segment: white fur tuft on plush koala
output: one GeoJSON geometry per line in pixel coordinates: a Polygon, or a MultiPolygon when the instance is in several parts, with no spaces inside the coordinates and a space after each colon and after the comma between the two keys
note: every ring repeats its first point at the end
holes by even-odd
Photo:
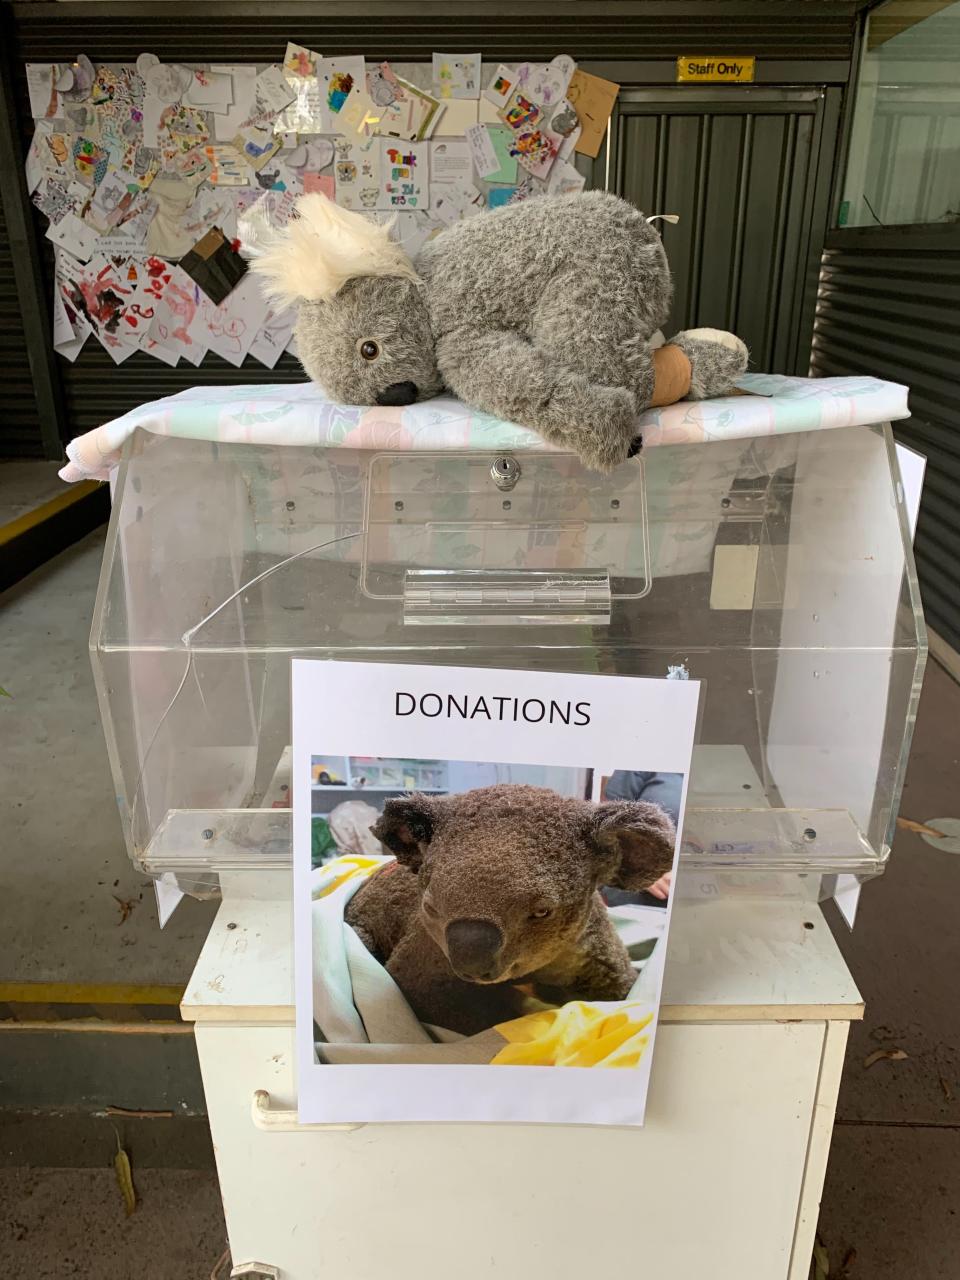
{"type": "Polygon", "coordinates": [[[302,196],[297,205],[297,214],[285,231],[268,238],[262,249],[254,252],[254,266],[265,282],[265,290],[271,299],[287,307],[299,301],[329,301],[352,278],[378,276],[416,279],[416,272],[408,256],[390,237],[390,225],[377,225],[363,216],[341,208],[321,194],[313,193],[302,196]]]}
{"type": "Polygon", "coordinates": [[[263,277],[272,296],[285,304],[300,302],[296,334],[298,352],[307,374],[332,397],[349,404],[404,405],[436,395],[445,387],[467,403],[494,416],[530,427],[548,440],[578,453],[586,465],[607,471],[638,451],[636,416],[647,407],[728,393],[747,366],[747,350],[739,338],[714,330],[691,330],[658,348],[655,339],[671,308],[672,283],[660,237],[647,218],[624,200],[600,191],[567,196],[538,198],[455,223],[426,243],[414,264],[384,228],[313,193],[298,201],[297,216],[250,253],[253,269],[263,277]]]}

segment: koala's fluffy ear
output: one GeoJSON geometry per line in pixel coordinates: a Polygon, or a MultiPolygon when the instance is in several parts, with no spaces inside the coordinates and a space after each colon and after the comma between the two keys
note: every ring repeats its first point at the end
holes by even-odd
{"type": "Polygon", "coordinates": [[[265,290],[272,299],[287,307],[301,301],[330,301],[348,280],[361,276],[397,276],[415,280],[417,276],[410,258],[401,247],[390,239],[390,227],[378,225],[361,214],[340,208],[321,193],[310,193],[298,199],[295,215],[281,231],[263,224],[255,219],[256,205],[252,208],[250,217],[240,223],[241,238],[252,269],[265,281],[265,290]]]}
{"type": "Polygon", "coordinates": [[[605,856],[606,868],[602,882],[625,890],[638,891],[647,887],[672,868],[676,833],[675,825],[669,815],[658,805],[642,801],[605,802],[594,808],[591,825],[590,838],[594,846],[605,856]]]}
{"type": "Polygon", "coordinates": [[[416,793],[411,795],[387,800],[382,815],[370,830],[397,858],[398,862],[414,870],[418,869],[422,859],[422,847],[430,842],[433,833],[435,803],[429,797],[416,793]]]}

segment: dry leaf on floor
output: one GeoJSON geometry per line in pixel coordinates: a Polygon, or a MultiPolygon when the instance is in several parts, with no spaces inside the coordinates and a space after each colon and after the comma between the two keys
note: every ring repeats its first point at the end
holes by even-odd
{"type": "Polygon", "coordinates": [[[864,1068],[869,1068],[877,1062],[881,1060],[901,1061],[909,1058],[909,1054],[898,1048],[891,1049],[879,1049],[871,1053],[864,1061],[864,1068]]]}
{"type": "Polygon", "coordinates": [[[222,1280],[225,1275],[225,1268],[231,1261],[229,1245],[221,1255],[210,1274],[209,1280],[222,1280]]]}
{"type": "Polygon", "coordinates": [[[115,1131],[117,1142],[117,1151],[114,1158],[114,1164],[117,1182],[123,1198],[126,1216],[130,1216],[135,1212],[137,1201],[132,1175],[132,1168],[128,1155],[121,1146],[119,1136],[115,1131]]]}
{"type": "Polygon", "coordinates": [[[856,1261],[857,1255],[857,1251],[855,1247],[850,1247],[845,1254],[841,1267],[840,1280],[849,1280],[851,1270],[856,1261]]]}
{"type": "Polygon", "coordinates": [[[935,838],[946,838],[946,833],[940,831],[925,824],[903,817],[896,818],[896,824],[899,828],[930,837],[935,838]]]}
{"type": "Polygon", "coordinates": [[[120,918],[118,926],[126,922],[136,904],[136,899],[122,899],[114,894],[113,897],[118,906],[120,914],[120,918]]]}
{"type": "Polygon", "coordinates": [[[826,1250],[821,1241],[817,1238],[813,1248],[813,1257],[814,1271],[813,1280],[828,1280],[829,1274],[829,1258],[826,1250]]]}

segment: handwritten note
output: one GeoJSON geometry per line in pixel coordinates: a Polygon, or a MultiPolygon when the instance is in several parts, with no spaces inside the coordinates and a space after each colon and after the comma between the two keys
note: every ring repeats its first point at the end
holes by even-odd
{"type": "Polygon", "coordinates": [[[428,207],[430,198],[428,164],[429,151],[427,145],[421,143],[397,142],[381,138],[380,163],[381,178],[379,198],[377,207],[381,209],[416,209],[428,207]]]}

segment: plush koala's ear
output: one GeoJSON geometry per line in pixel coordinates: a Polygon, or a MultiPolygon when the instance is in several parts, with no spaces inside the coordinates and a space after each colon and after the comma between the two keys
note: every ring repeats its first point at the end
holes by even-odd
{"type": "Polygon", "coordinates": [[[370,830],[397,858],[398,862],[414,870],[418,869],[422,860],[422,846],[429,843],[433,835],[435,802],[426,796],[416,793],[411,795],[387,800],[381,817],[370,830]]]}
{"type": "Polygon", "coordinates": [[[642,801],[606,802],[595,807],[591,818],[590,841],[605,856],[606,868],[602,883],[632,891],[638,891],[647,887],[672,868],[676,833],[675,825],[669,815],[658,805],[642,801]]]}
{"type": "Polygon", "coordinates": [[[252,270],[262,278],[267,295],[286,307],[301,301],[330,301],[347,281],[358,276],[395,276],[417,280],[414,266],[404,250],[390,239],[390,227],[378,225],[359,213],[340,208],[321,193],[310,193],[299,198],[294,216],[281,231],[265,223],[254,205],[248,217],[241,220],[240,231],[244,254],[249,258],[252,270]]]}

